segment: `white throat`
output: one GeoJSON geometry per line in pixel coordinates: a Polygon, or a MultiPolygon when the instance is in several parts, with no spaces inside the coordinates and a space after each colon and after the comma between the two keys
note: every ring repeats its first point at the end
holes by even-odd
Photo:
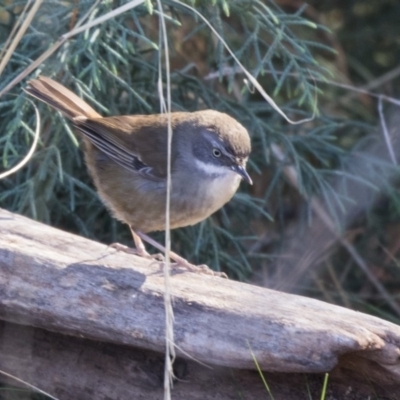
{"type": "Polygon", "coordinates": [[[196,167],[207,175],[211,176],[214,175],[222,176],[230,174],[234,172],[224,166],[220,166],[203,162],[203,161],[196,159],[195,158],[196,167]]]}
{"type": "Polygon", "coordinates": [[[196,167],[207,175],[208,179],[201,180],[199,183],[197,198],[200,199],[202,204],[207,211],[208,215],[212,214],[230,200],[238,188],[241,178],[237,173],[227,167],[208,164],[196,159],[196,167]]]}

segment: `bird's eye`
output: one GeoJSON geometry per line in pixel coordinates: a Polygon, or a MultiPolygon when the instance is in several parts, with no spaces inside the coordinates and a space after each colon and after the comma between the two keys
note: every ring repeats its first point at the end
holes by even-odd
{"type": "Polygon", "coordinates": [[[222,154],[220,150],[216,148],[214,148],[212,152],[213,152],[213,156],[219,158],[221,155],[222,154]]]}

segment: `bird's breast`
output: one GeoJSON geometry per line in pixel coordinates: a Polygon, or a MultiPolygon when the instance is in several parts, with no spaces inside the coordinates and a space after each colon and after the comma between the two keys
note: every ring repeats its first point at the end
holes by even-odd
{"type": "Polygon", "coordinates": [[[171,208],[171,223],[172,227],[176,227],[193,225],[205,219],[219,209],[231,199],[237,190],[240,183],[240,177],[232,171],[227,170],[226,173],[212,177],[206,178],[194,178],[177,182],[173,183],[172,189],[171,208]]]}

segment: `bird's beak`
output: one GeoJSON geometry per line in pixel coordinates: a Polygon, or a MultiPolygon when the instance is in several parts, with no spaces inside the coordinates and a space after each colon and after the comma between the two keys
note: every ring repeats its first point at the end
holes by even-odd
{"type": "Polygon", "coordinates": [[[245,181],[251,185],[253,184],[251,177],[250,177],[245,168],[241,165],[235,164],[237,165],[232,166],[232,170],[241,176],[245,181]]]}

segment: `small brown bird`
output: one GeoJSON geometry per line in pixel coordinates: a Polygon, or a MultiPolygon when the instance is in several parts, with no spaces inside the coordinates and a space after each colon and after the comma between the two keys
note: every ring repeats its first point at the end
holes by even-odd
{"type": "MultiPolygon", "coordinates": [[[[25,91],[59,111],[70,120],[75,128],[82,133],[85,144],[85,157],[87,166],[102,200],[114,217],[130,226],[136,247],[135,253],[141,256],[150,257],[143,244],[142,239],[156,245],[145,233],[165,229],[167,165],[168,118],[166,114],[103,117],[79,97],[60,84],[47,77],[40,77],[29,82],[25,91]]],[[[172,129],[171,164],[170,228],[176,228],[196,224],[209,216],[230,200],[238,188],[241,178],[251,184],[252,182],[245,168],[251,148],[249,135],[244,127],[234,119],[227,115],[213,110],[205,110],[196,112],[176,112],[171,114],[172,129]]],[[[171,251],[171,258],[179,264],[190,268],[195,267],[171,251]]],[[[161,250],[166,250],[160,245],[156,246],[161,250]]]]}

